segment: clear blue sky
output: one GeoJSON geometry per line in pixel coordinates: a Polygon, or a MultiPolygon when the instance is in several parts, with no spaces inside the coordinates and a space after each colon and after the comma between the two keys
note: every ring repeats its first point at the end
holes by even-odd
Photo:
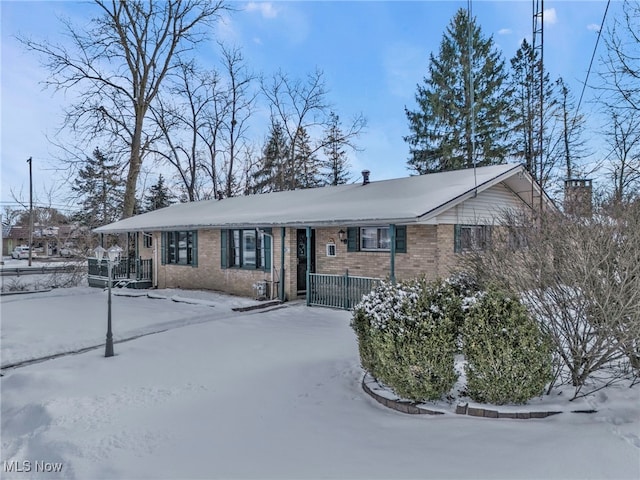
{"type": "MultiPolygon", "coordinates": [[[[443,33],[457,9],[467,7],[467,1],[447,1],[377,2],[309,1],[231,2],[239,11],[226,15],[217,30],[217,39],[241,47],[251,70],[268,76],[280,68],[293,77],[301,77],[317,68],[324,71],[330,101],[344,120],[360,112],[368,119],[368,128],[359,141],[363,151],[351,155],[352,168],[355,174],[365,168],[371,170],[373,180],[407,176],[408,148],[402,138],[408,131],[404,107],[414,108],[415,87],[426,76],[429,53],[437,53],[443,33]]],[[[63,43],[62,28],[55,16],[69,16],[79,25],[85,24],[97,10],[91,3],[10,1],[0,0],[1,28],[1,206],[12,201],[10,189],[28,202],[28,158],[33,156],[34,186],[39,201],[44,203],[47,189],[64,183],[54,170],[54,150],[46,138],[56,137],[56,128],[61,124],[61,109],[69,100],[61,93],[54,95],[39,83],[47,77],[47,71],[40,67],[38,58],[23,49],[13,37],[19,33],[63,43]]],[[[569,83],[577,100],[580,94],[607,1],[556,1],[546,0],[544,64],[553,79],[561,75],[569,83]]],[[[525,37],[531,41],[532,1],[477,1],[472,1],[472,8],[485,36],[493,36],[507,63],[525,37]]],[[[608,13],[608,23],[620,12],[620,2],[613,2],[608,13]]],[[[593,94],[588,90],[581,110],[586,114],[594,107],[587,101],[593,94]]],[[[256,126],[251,134],[260,141],[266,133],[262,126],[256,126]]],[[[208,44],[200,51],[204,59],[211,54],[214,46],[208,44]]],[[[594,136],[600,126],[594,122],[587,127],[594,136]]],[[[88,155],[95,146],[87,146],[88,155]]]]}

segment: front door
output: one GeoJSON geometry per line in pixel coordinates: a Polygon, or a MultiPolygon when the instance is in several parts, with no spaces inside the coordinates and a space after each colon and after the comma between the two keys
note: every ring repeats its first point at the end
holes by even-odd
{"type": "MultiPolygon", "coordinates": [[[[297,258],[297,291],[302,292],[306,291],[307,285],[306,268],[307,270],[307,260],[309,252],[307,252],[307,240],[306,229],[298,229],[297,232],[296,244],[297,258]]],[[[315,272],[315,231],[312,229],[311,246],[311,273],[315,272]]]]}

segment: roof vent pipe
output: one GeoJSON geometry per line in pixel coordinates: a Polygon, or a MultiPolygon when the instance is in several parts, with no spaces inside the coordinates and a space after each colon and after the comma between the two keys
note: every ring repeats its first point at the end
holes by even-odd
{"type": "Polygon", "coordinates": [[[369,177],[370,173],[370,171],[368,170],[364,170],[360,173],[362,173],[363,182],[362,185],[366,185],[370,183],[369,177]]]}

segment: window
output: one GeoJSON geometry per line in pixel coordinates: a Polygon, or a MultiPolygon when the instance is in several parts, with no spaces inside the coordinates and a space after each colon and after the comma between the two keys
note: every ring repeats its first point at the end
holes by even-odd
{"type": "Polygon", "coordinates": [[[153,240],[152,234],[146,233],[143,232],[143,244],[144,248],[151,248],[152,246],[152,238],[153,240]]]}
{"type": "Polygon", "coordinates": [[[360,250],[390,250],[390,244],[389,227],[364,227],[360,229],[360,250]]]}
{"type": "Polygon", "coordinates": [[[162,264],[172,264],[197,266],[197,231],[176,231],[174,232],[163,232],[162,237],[162,264]]]}
{"type": "Polygon", "coordinates": [[[326,244],[326,256],[331,257],[335,257],[336,255],[336,244],[334,243],[330,243],[326,244]]]}
{"type": "MultiPolygon", "coordinates": [[[[389,226],[382,227],[374,226],[369,227],[349,227],[347,230],[347,252],[366,251],[390,251],[391,247],[391,234],[389,226]]],[[[407,249],[407,235],[406,226],[395,226],[395,249],[396,253],[406,253],[407,249]]]]}
{"type": "Polygon", "coordinates": [[[271,229],[264,229],[265,235],[260,235],[256,229],[223,229],[221,232],[221,267],[225,268],[270,269],[270,251],[271,247],[270,234],[271,229]]]}
{"type": "Polygon", "coordinates": [[[524,227],[509,227],[508,234],[508,245],[509,249],[513,251],[522,250],[528,248],[528,230],[524,227]]]}
{"type": "Polygon", "coordinates": [[[486,225],[455,225],[454,236],[454,250],[456,253],[473,251],[483,251],[489,246],[491,238],[491,227],[486,225]]]}

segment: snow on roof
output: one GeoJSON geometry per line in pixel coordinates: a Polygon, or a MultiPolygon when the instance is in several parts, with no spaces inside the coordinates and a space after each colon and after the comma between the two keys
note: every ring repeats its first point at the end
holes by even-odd
{"type": "Polygon", "coordinates": [[[367,185],[353,184],[260,194],[179,204],[125,219],[94,229],[98,233],[114,233],[176,229],[192,229],[200,227],[221,227],[314,226],[348,224],[385,223],[412,223],[428,219],[436,210],[453,206],[472,194],[476,187],[480,192],[525,170],[520,164],[505,164],[460,170],[371,182],[367,185]]]}

